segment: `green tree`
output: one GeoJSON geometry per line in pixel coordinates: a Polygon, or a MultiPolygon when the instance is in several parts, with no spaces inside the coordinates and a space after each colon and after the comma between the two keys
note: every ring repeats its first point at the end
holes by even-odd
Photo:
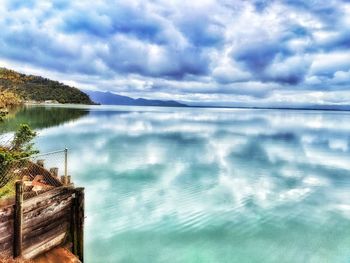
{"type": "Polygon", "coordinates": [[[21,124],[19,128],[16,132],[10,148],[12,152],[16,152],[17,153],[21,156],[21,158],[29,156],[34,154],[38,152],[37,151],[33,149],[34,142],[33,144],[32,141],[36,136],[36,132],[31,129],[27,124],[21,124]]]}
{"type": "Polygon", "coordinates": [[[36,132],[32,130],[28,125],[22,123],[15,134],[13,139],[9,146],[0,146],[0,188],[3,187],[11,180],[14,168],[19,168],[24,166],[26,161],[22,160],[24,158],[29,157],[34,154],[38,153],[38,151],[34,149],[33,139],[35,138],[36,132]]]}

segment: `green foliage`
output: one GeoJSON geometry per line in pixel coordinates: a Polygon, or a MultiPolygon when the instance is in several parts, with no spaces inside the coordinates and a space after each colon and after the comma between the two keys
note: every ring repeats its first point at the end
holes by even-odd
{"type": "Polygon", "coordinates": [[[14,158],[11,153],[7,152],[0,152],[0,188],[4,187],[11,179],[10,173],[11,167],[14,161],[14,158]]]}
{"type": "Polygon", "coordinates": [[[57,81],[53,81],[43,77],[21,74],[17,72],[3,68],[0,68],[0,86],[12,91],[25,100],[32,101],[42,102],[49,101],[56,101],[59,103],[86,104],[95,104],[90,100],[89,96],[78,89],[61,83],[57,81]]]}
{"type": "Polygon", "coordinates": [[[15,186],[15,180],[10,180],[9,182],[2,187],[0,187],[0,199],[6,197],[13,196],[15,193],[15,189],[14,184],[15,186]]]}
{"type": "Polygon", "coordinates": [[[12,170],[15,167],[19,168],[25,162],[20,160],[35,154],[39,151],[34,150],[32,140],[36,137],[36,132],[32,131],[30,127],[25,124],[21,124],[14,136],[14,138],[11,143],[9,147],[0,147],[0,188],[5,186],[11,179],[12,170]]]}
{"type": "Polygon", "coordinates": [[[31,130],[31,128],[26,124],[22,124],[17,131],[11,144],[11,151],[14,152],[20,153],[21,157],[21,158],[29,156],[33,154],[37,153],[37,151],[33,150],[33,145],[32,141],[35,137],[36,136],[36,132],[31,130]]]}
{"type": "Polygon", "coordinates": [[[0,122],[2,122],[3,121],[5,116],[6,116],[6,112],[2,111],[0,111],[0,122]]]}

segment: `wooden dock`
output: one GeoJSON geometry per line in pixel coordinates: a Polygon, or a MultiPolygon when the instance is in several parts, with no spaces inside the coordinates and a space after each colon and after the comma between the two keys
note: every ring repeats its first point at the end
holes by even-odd
{"type": "Polygon", "coordinates": [[[16,182],[16,195],[14,203],[0,207],[0,262],[28,262],[84,262],[84,188],[76,188],[64,177],[66,183],[59,184],[60,180],[57,179],[57,172],[54,172],[51,179],[51,171],[46,174],[45,180],[49,180],[57,184],[43,191],[36,192],[35,195],[23,192],[26,186],[24,181],[20,181],[16,182]],[[72,250],[71,252],[62,246],[68,243],[72,243],[72,250]],[[15,261],[3,261],[11,258],[15,261]]]}

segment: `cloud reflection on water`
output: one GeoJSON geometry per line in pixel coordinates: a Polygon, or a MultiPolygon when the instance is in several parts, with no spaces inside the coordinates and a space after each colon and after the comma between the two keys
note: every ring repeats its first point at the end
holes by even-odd
{"type": "MultiPolygon", "coordinates": [[[[303,249],[305,262],[324,262],[321,255],[311,249],[321,243],[327,255],[325,259],[333,262],[340,254],[349,255],[350,251],[332,251],[332,244],[349,243],[349,231],[339,229],[334,225],[350,227],[349,154],[350,114],[341,112],[254,110],[178,109],[163,108],[155,110],[121,107],[116,111],[91,111],[88,116],[62,126],[41,130],[38,142],[43,151],[60,148],[64,145],[71,149],[70,162],[71,171],[77,184],[87,186],[87,243],[90,250],[95,246],[104,251],[108,251],[107,241],[120,248],[120,238],[127,236],[125,242],[139,246],[147,254],[148,245],[136,240],[137,232],[139,240],[148,235],[156,243],[166,236],[174,238],[170,246],[183,252],[184,246],[174,244],[176,237],[192,233],[192,238],[204,238],[200,244],[215,253],[217,248],[206,235],[212,230],[228,232],[221,237],[232,242],[239,237],[241,243],[234,249],[228,244],[220,244],[231,249],[238,260],[241,251],[258,254],[271,252],[270,259],[266,255],[266,262],[277,262],[272,252],[278,250],[294,254],[303,249]],[[285,234],[290,238],[290,242],[279,244],[285,234]],[[303,238],[309,241],[308,245],[304,245],[303,238]]],[[[137,255],[132,256],[130,251],[118,251],[115,257],[129,257],[138,262],[137,255]]],[[[89,252],[90,261],[96,261],[93,252],[89,252]]]]}

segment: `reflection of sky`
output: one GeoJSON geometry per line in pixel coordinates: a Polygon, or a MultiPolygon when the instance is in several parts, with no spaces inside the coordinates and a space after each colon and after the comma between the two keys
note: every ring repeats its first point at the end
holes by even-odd
{"type": "Polygon", "coordinates": [[[87,198],[87,262],[123,262],[258,262],[264,256],[264,262],[277,262],[282,255],[288,256],[285,262],[346,262],[350,257],[350,225],[349,156],[350,114],[341,112],[211,109],[187,109],[114,107],[113,110],[93,108],[89,115],[60,126],[41,130],[37,141],[42,152],[68,147],[70,151],[70,171],[76,184],[86,186],[87,198]]]}

